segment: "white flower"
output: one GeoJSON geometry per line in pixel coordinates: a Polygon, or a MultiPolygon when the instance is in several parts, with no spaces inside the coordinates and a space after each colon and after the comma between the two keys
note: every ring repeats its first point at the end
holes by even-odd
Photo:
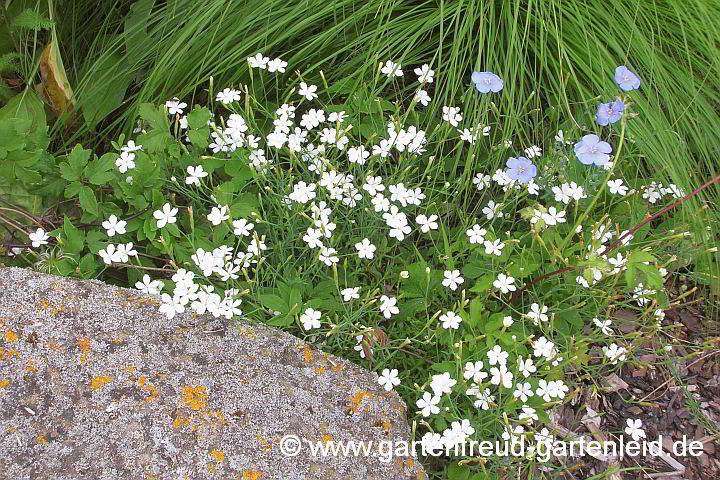
{"type": "Polygon", "coordinates": [[[527,382],[523,383],[518,382],[516,385],[516,389],[513,393],[513,397],[518,398],[523,402],[527,401],[529,397],[534,396],[531,384],[527,382]]]}
{"type": "Polygon", "coordinates": [[[340,292],[343,297],[343,301],[348,302],[352,300],[353,299],[359,299],[359,295],[360,287],[349,287],[344,289],[340,292]]]}
{"type": "Polygon", "coordinates": [[[264,57],[261,53],[257,53],[254,57],[248,57],[248,62],[251,68],[266,69],[268,64],[270,60],[269,57],[264,57]]]}
{"type": "Polygon", "coordinates": [[[482,244],[484,241],[484,236],[488,232],[484,229],[480,228],[479,224],[475,224],[472,228],[467,230],[466,235],[468,236],[470,244],[482,244]]]}
{"type": "Polygon", "coordinates": [[[555,346],[554,342],[548,341],[546,337],[542,336],[532,343],[534,351],[534,355],[539,358],[539,357],[543,357],[548,359],[552,359],[556,355],[555,346]]]}
{"type": "Polygon", "coordinates": [[[475,184],[477,189],[481,191],[490,186],[490,184],[492,177],[486,174],[478,173],[473,179],[473,184],[475,184]]]}
{"type": "Polygon", "coordinates": [[[299,318],[305,330],[310,330],[314,328],[320,328],[321,326],[320,318],[322,313],[312,308],[307,308],[304,312],[299,318]]]}
{"type": "Polygon", "coordinates": [[[275,58],[277,59],[270,60],[267,65],[268,72],[277,72],[284,73],[286,68],[288,64],[284,61],[279,58],[275,58]]]}
{"type": "Polygon", "coordinates": [[[454,270],[450,271],[444,271],[444,278],[442,282],[443,286],[450,288],[450,290],[454,291],[465,281],[460,275],[459,270],[454,270]]]}
{"type": "Polygon", "coordinates": [[[423,64],[422,66],[413,70],[418,77],[418,83],[433,83],[433,78],[435,74],[434,70],[432,70],[428,64],[423,64]]]}
{"type": "Polygon", "coordinates": [[[442,109],[443,114],[442,119],[450,123],[453,127],[457,127],[459,123],[463,118],[458,107],[443,106],[442,109]]]}
{"type": "Polygon", "coordinates": [[[319,256],[319,260],[328,266],[332,266],[334,264],[338,263],[339,259],[336,255],[337,251],[333,248],[324,247],[324,245],[321,249],[319,256]]]}
{"type": "Polygon", "coordinates": [[[526,155],[529,159],[531,159],[535,157],[541,156],[542,152],[541,148],[537,146],[534,145],[530,147],[525,149],[524,151],[526,155]]]}
{"type": "Polygon", "coordinates": [[[207,215],[207,219],[215,226],[219,225],[221,223],[229,218],[228,207],[223,205],[219,207],[212,207],[211,213],[207,215]]]}
{"type": "Polygon", "coordinates": [[[308,228],[307,233],[303,236],[303,240],[308,244],[309,248],[316,248],[324,246],[321,239],[323,236],[323,232],[319,229],[308,228]]]}
{"type": "Polygon", "coordinates": [[[538,397],[542,397],[545,402],[550,402],[551,400],[550,390],[549,390],[547,381],[543,379],[539,379],[537,390],[536,388],[535,393],[538,397]]]}
{"type": "Polygon", "coordinates": [[[544,305],[540,305],[536,303],[532,303],[530,311],[525,315],[529,318],[533,320],[534,324],[538,325],[539,322],[547,322],[549,318],[547,314],[548,310],[548,307],[544,305]]]}
{"type": "Polygon", "coordinates": [[[382,178],[379,176],[368,176],[365,180],[362,188],[369,193],[373,197],[380,192],[385,190],[385,186],[382,183],[382,178]]]}
{"type": "Polygon", "coordinates": [[[483,214],[485,214],[487,219],[490,220],[494,218],[501,218],[505,215],[499,210],[502,206],[501,204],[497,204],[491,200],[487,205],[487,206],[482,209],[483,214]]]}
{"type": "Polygon", "coordinates": [[[514,321],[511,316],[505,316],[503,319],[503,326],[507,328],[509,328],[514,322],[514,321]]]}
{"type": "Polygon", "coordinates": [[[626,434],[632,436],[633,440],[638,441],[642,438],[646,438],[646,434],[642,428],[642,421],[639,419],[626,419],[627,426],[624,430],[626,434]]]}
{"type": "Polygon", "coordinates": [[[385,64],[381,64],[381,72],[389,78],[393,76],[399,77],[404,75],[401,69],[401,64],[392,62],[391,60],[387,60],[385,64]]]}
{"type": "Polygon", "coordinates": [[[185,179],[185,183],[189,185],[194,184],[200,184],[200,179],[208,176],[208,172],[205,172],[201,164],[195,167],[193,166],[188,166],[186,170],[188,174],[185,179]]]}
{"type": "Polygon", "coordinates": [[[370,155],[370,152],[366,150],[364,146],[350,147],[347,152],[349,162],[354,163],[360,165],[364,165],[370,155]]]}
{"type": "Polygon", "coordinates": [[[430,102],[431,98],[428,93],[424,90],[423,89],[419,89],[416,93],[414,99],[417,102],[423,105],[423,106],[427,106],[430,102]]]}
{"type": "Polygon", "coordinates": [[[508,292],[515,291],[517,289],[513,282],[515,281],[514,277],[508,276],[504,274],[499,274],[497,278],[493,283],[493,286],[498,289],[500,289],[503,294],[507,294],[508,292]]]}
{"type": "Polygon", "coordinates": [[[494,364],[502,365],[506,365],[509,354],[508,352],[502,350],[502,349],[499,345],[495,345],[492,349],[487,352],[487,354],[489,365],[496,365],[494,364]]]}
{"type": "Polygon", "coordinates": [[[614,179],[607,182],[608,187],[611,194],[615,194],[625,196],[629,190],[627,186],[623,185],[623,179],[614,179]]]}
{"type": "Polygon", "coordinates": [[[114,215],[110,215],[110,217],[102,223],[103,228],[107,231],[108,237],[114,237],[116,233],[122,235],[125,231],[125,227],[127,226],[127,222],[124,220],[120,220],[114,215]]]}
{"type": "Polygon", "coordinates": [[[481,383],[484,379],[488,377],[488,374],[482,370],[483,368],[483,361],[476,361],[474,362],[466,362],[463,375],[465,379],[473,379],[473,381],[477,383],[481,383]]]}
{"type": "Polygon", "coordinates": [[[129,170],[135,168],[136,165],[134,161],[135,157],[135,154],[131,152],[127,152],[123,151],[118,159],[116,159],[115,164],[118,168],[121,173],[125,173],[129,170]]]}
{"type": "Polygon", "coordinates": [[[113,257],[113,261],[118,262],[126,262],[129,260],[129,256],[137,256],[137,251],[133,250],[133,243],[131,242],[126,244],[118,244],[117,249],[113,257]]]}
{"type": "Polygon", "coordinates": [[[372,244],[368,238],[364,238],[362,241],[355,244],[355,247],[358,252],[358,257],[362,259],[371,259],[374,257],[374,253],[376,249],[375,245],[372,244]]]}
{"type": "Polygon", "coordinates": [[[533,420],[537,421],[539,418],[537,414],[535,409],[526,405],[522,405],[522,413],[520,413],[519,418],[520,421],[528,419],[532,421],[533,420]]]}
{"type": "Polygon", "coordinates": [[[461,322],[463,319],[453,312],[449,311],[448,312],[440,316],[439,319],[442,323],[442,328],[449,329],[458,329],[461,322]]]}
{"type": "Polygon", "coordinates": [[[474,403],[474,406],[483,410],[487,410],[490,408],[490,404],[495,401],[495,396],[491,395],[491,392],[489,388],[486,388],[484,392],[478,391],[476,395],[477,399],[474,403]]]}
{"type": "Polygon", "coordinates": [[[168,112],[171,116],[176,114],[183,115],[183,109],[187,107],[187,104],[183,102],[180,102],[178,98],[173,99],[165,102],[165,106],[168,108],[168,112]]]}
{"type": "Polygon", "coordinates": [[[135,288],[146,293],[155,295],[160,294],[162,289],[164,285],[162,281],[158,280],[151,280],[149,275],[145,274],[142,280],[135,283],[135,288]]]}
{"type": "Polygon", "coordinates": [[[167,224],[171,224],[176,222],[176,216],[178,212],[178,208],[172,208],[170,204],[168,203],[163,205],[162,210],[157,210],[153,212],[153,216],[157,221],[157,228],[163,228],[167,224]]]}
{"type": "Polygon", "coordinates": [[[457,381],[451,378],[449,373],[446,372],[441,374],[433,375],[430,386],[433,391],[435,395],[441,395],[445,393],[451,393],[453,385],[456,385],[457,381]]]}
{"type": "Polygon", "coordinates": [[[614,333],[610,327],[613,321],[609,320],[604,320],[604,321],[597,318],[593,318],[593,322],[599,329],[600,327],[601,332],[606,335],[613,335],[614,333]]]}
{"type": "Polygon", "coordinates": [[[232,224],[234,229],[233,233],[238,236],[249,236],[255,224],[248,222],[246,219],[242,218],[233,221],[232,224]]]}
{"type": "Polygon", "coordinates": [[[217,93],[216,97],[216,101],[220,102],[225,105],[227,105],[240,100],[241,98],[240,91],[233,89],[229,88],[225,88],[225,89],[217,93]]]}
{"type": "Polygon", "coordinates": [[[532,359],[528,358],[527,360],[523,360],[522,356],[517,358],[517,364],[518,368],[525,378],[528,378],[532,373],[536,372],[537,369],[533,363],[532,359]]]}
{"type": "Polygon", "coordinates": [[[437,414],[440,410],[438,406],[437,406],[441,399],[441,396],[433,395],[428,392],[424,392],[423,397],[416,402],[417,407],[421,409],[421,413],[425,418],[433,414],[437,414]]]}
{"type": "Polygon", "coordinates": [[[396,386],[400,384],[400,380],[398,377],[398,369],[392,369],[392,370],[385,368],[382,372],[378,379],[378,383],[383,386],[386,391],[390,391],[396,386]]]}
{"type": "Polygon", "coordinates": [[[308,101],[312,101],[314,99],[319,97],[315,92],[317,91],[317,86],[313,85],[309,85],[305,82],[301,82],[298,91],[298,95],[305,97],[308,101]]]}
{"type": "Polygon", "coordinates": [[[498,239],[497,239],[492,242],[488,240],[484,241],[485,253],[491,255],[493,254],[499,257],[502,253],[502,249],[504,248],[505,244],[498,239]]]}
{"type": "Polygon", "coordinates": [[[133,140],[129,140],[126,145],[121,148],[122,152],[130,152],[137,151],[142,149],[142,145],[136,145],[134,141],[133,140]]]}
{"type": "Polygon", "coordinates": [[[428,217],[422,214],[416,217],[416,222],[420,225],[420,229],[422,233],[427,233],[431,230],[437,230],[439,226],[437,222],[438,216],[433,214],[428,217]]]}
{"type": "Polygon", "coordinates": [[[623,347],[621,347],[614,343],[613,343],[608,347],[603,345],[602,349],[606,357],[610,360],[613,365],[617,364],[618,361],[625,361],[626,357],[627,350],[623,347]]]}
{"type": "Polygon", "coordinates": [[[28,236],[32,243],[32,247],[37,248],[43,245],[47,245],[48,243],[49,235],[42,228],[38,228],[35,232],[29,234],[28,236]]]}
{"type": "Polygon", "coordinates": [[[338,112],[330,112],[328,116],[328,121],[334,123],[342,123],[344,120],[346,116],[345,111],[340,111],[338,112]]]}
{"type": "Polygon", "coordinates": [[[547,225],[555,225],[566,222],[565,216],[566,212],[563,210],[558,212],[555,207],[549,207],[548,211],[542,214],[541,218],[545,223],[547,225]]]}
{"type": "Polygon", "coordinates": [[[512,388],[512,384],[513,374],[507,370],[507,366],[503,364],[498,367],[494,367],[490,368],[491,382],[494,385],[498,385],[502,384],[506,388],[512,388]]]}
{"type": "Polygon", "coordinates": [[[388,212],[390,209],[390,201],[383,194],[379,193],[372,198],[371,203],[373,204],[375,212],[388,212]]]}
{"type": "Polygon", "coordinates": [[[389,297],[383,294],[380,298],[380,303],[379,307],[385,318],[391,318],[392,315],[399,313],[399,309],[396,305],[398,300],[394,297],[389,297]]]}
{"type": "Polygon", "coordinates": [[[161,297],[162,301],[162,304],[159,308],[160,313],[164,313],[169,320],[174,318],[177,313],[181,313],[185,311],[185,308],[180,297],[176,296],[171,297],[167,293],[163,293],[161,297]]]}

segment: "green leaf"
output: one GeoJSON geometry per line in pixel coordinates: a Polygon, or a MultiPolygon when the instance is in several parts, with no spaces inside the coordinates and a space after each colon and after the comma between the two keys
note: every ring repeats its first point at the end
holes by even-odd
{"type": "Polygon", "coordinates": [[[471,292],[478,293],[484,292],[490,290],[490,289],[495,278],[493,275],[485,275],[476,281],[475,285],[470,289],[471,292]]]}
{"type": "Polygon", "coordinates": [[[119,157],[113,153],[108,153],[97,159],[97,158],[86,166],[84,172],[84,176],[94,185],[103,185],[115,177],[115,174],[113,170],[115,160],[119,157]]]}
{"type": "Polygon", "coordinates": [[[132,80],[134,72],[124,54],[119,51],[106,49],[103,53],[89,64],[89,68],[80,74],[78,78],[87,79],[86,88],[78,90],[76,99],[80,107],[88,129],[93,130],[98,123],[112,112],[122,105],[127,90],[132,80]]]}
{"type": "Polygon", "coordinates": [[[278,311],[282,313],[287,313],[290,309],[287,303],[280,296],[272,294],[260,294],[257,298],[260,304],[266,308],[274,311],[278,311]]]}
{"type": "Polygon", "coordinates": [[[79,253],[83,250],[85,238],[84,232],[75,227],[67,216],[64,219],[63,230],[64,250],[69,253],[79,253]]]}
{"type": "Polygon", "coordinates": [[[466,466],[462,466],[457,463],[451,463],[448,467],[447,472],[447,476],[448,480],[468,480],[471,473],[470,469],[466,466]]]}
{"type": "Polygon", "coordinates": [[[92,189],[88,186],[82,186],[79,191],[79,201],[81,206],[85,211],[90,213],[97,217],[99,214],[98,202],[92,189]]]}

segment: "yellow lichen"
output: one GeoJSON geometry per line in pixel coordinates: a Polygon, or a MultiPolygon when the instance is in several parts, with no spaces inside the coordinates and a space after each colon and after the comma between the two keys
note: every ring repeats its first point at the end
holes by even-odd
{"type": "Polygon", "coordinates": [[[241,477],[245,480],[259,480],[262,476],[266,475],[262,472],[249,470],[243,470],[243,477],[241,477]]]}
{"type": "Polygon", "coordinates": [[[84,353],[89,353],[90,351],[90,342],[88,338],[84,338],[77,341],[76,340],[76,344],[79,350],[80,351],[84,353]]]}
{"type": "Polygon", "coordinates": [[[216,461],[220,462],[224,461],[225,456],[224,452],[216,449],[211,450],[211,455],[216,461]]]}
{"type": "Polygon", "coordinates": [[[320,366],[322,367],[317,367],[314,369],[315,373],[316,374],[320,375],[325,373],[325,367],[320,366]]]}
{"type": "Polygon", "coordinates": [[[183,388],[183,402],[188,406],[194,410],[200,410],[206,408],[207,405],[208,395],[205,391],[206,390],[204,386],[192,386],[188,385],[183,388]]]}
{"type": "Polygon", "coordinates": [[[358,391],[354,396],[350,398],[350,403],[349,408],[354,414],[357,410],[365,397],[371,398],[373,395],[366,391],[358,391]]]}
{"type": "Polygon", "coordinates": [[[91,380],[91,384],[90,387],[92,390],[96,390],[101,388],[112,381],[112,378],[108,376],[96,376],[91,380]]]}
{"type": "Polygon", "coordinates": [[[38,435],[37,437],[36,435],[36,443],[41,444],[45,444],[49,443],[47,439],[42,435],[38,435]]]}
{"type": "Polygon", "coordinates": [[[8,379],[4,379],[0,380],[0,388],[6,388],[9,386],[10,382],[10,380],[8,379]]]}
{"type": "Polygon", "coordinates": [[[178,412],[178,413],[176,417],[171,424],[173,429],[179,429],[186,425],[189,425],[190,421],[189,417],[184,415],[182,412],[178,412]]]}
{"type": "Polygon", "coordinates": [[[14,342],[18,340],[18,334],[11,330],[7,330],[4,334],[4,339],[9,343],[14,342]]]}
{"type": "Polygon", "coordinates": [[[303,359],[305,363],[312,363],[313,361],[313,352],[309,345],[305,344],[303,346],[303,359]]]}
{"type": "Polygon", "coordinates": [[[328,444],[328,443],[333,441],[333,439],[332,435],[327,434],[322,436],[324,443],[328,444]]]}
{"type": "Polygon", "coordinates": [[[37,369],[36,362],[32,360],[28,360],[26,370],[29,371],[33,372],[37,371],[37,369]]]}

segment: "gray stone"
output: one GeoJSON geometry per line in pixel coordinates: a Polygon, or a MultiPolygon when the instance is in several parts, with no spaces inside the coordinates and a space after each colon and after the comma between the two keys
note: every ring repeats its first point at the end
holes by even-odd
{"type": "Polygon", "coordinates": [[[244,322],[207,322],[207,318],[184,313],[169,321],[159,313],[157,297],[92,281],[63,278],[15,268],[0,268],[0,479],[106,480],[127,479],[179,480],[184,479],[425,479],[422,467],[411,457],[387,457],[388,441],[405,442],[411,440],[404,402],[393,392],[385,392],[378,384],[376,375],[345,360],[324,353],[294,337],[270,327],[244,322]],[[375,441],[368,455],[311,455],[307,442],[375,441]],[[303,439],[301,454],[293,457],[282,454],[280,441],[287,434],[303,439]]]}

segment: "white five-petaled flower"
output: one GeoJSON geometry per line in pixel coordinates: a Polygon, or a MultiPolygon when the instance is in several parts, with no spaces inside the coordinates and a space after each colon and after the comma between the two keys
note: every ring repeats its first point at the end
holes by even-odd
{"type": "Polygon", "coordinates": [[[509,354],[508,352],[502,350],[502,349],[499,345],[495,345],[492,349],[487,352],[488,361],[489,365],[493,365],[497,364],[500,365],[506,365],[509,354]]]}
{"type": "Polygon", "coordinates": [[[527,157],[531,159],[531,158],[538,157],[542,154],[542,152],[541,148],[535,145],[533,145],[530,147],[525,149],[524,151],[527,157]]]}
{"type": "Polygon", "coordinates": [[[423,214],[416,216],[416,222],[420,225],[420,229],[422,233],[427,233],[431,230],[437,230],[439,226],[437,222],[439,216],[433,214],[428,217],[423,214]]]}
{"type": "Polygon", "coordinates": [[[205,172],[202,166],[203,165],[193,166],[192,165],[187,167],[187,177],[185,178],[185,182],[187,185],[196,184],[200,184],[200,179],[208,176],[208,172],[205,172]]]}
{"type": "Polygon", "coordinates": [[[380,303],[379,307],[385,318],[391,318],[391,316],[399,313],[399,309],[396,305],[398,300],[394,297],[389,297],[383,294],[380,298],[380,303]]]}
{"type": "Polygon", "coordinates": [[[381,64],[381,72],[389,78],[393,76],[399,77],[404,75],[401,69],[401,64],[388,60],[385,64],[381,64]]]}
{"type": "Polygon", "coordinates": [[[608,187],[611,194],[616,194],[621,196],[625,196],[629,190],[627,186],[624,185],[622,179],[614,179],[607,182],[608,187]]]}
{"type": "Polygon", "coordinates": [[[309,85],[305,82],[301,82],[298,90],[298,94],[304,97],[309,101],[311,101],[316,98],[319,96],[315,93],[317,90],[317,86],[313,85],[309,85]]]}
{"type": "Polygon", "coordinates": [[[111,215],[106,221],[102,222],[102,227],[106,229],[108,237],[112,237],[116,234],[125,234],[127,222],[123,220],[119,220],[115,215],[111,215]]]}
{"type": "Polygon", "coordinates": [[[490,368],[491,382],[494,385],[504,385],[502,386],[508,389],[512,387],[513,374],[508,370],[506,365],[502,364],[498,367],[494,367],[490,368]]]}
{"type": "Polygon", "coordinates": [[[432,414],[437,414],[440,410],[437,404],[441,401],[441,396],[433,395],[429,392],[424,392],[423,397],[416,402],[417,407],[421,409],[421,413],[424,417],[428,417],[432,414]]]}
{"type": "Polygon", "coordinates": [[[386,391],[390,391],[396,386],[400,384],[400,380],[398,377],[398,369],[392,369],[392,370],[385,368],[381,373],[381,374],[378,378],[378,383],[383,386],[386,391]]]}
{"type": "Polygon", "coordinates": [[[28,236],[32,243],[32,247],[37,248],[43,245],[47,245],[48,243],[49,235],[42,228],[38,228],[35,232],[29,234],[28,236]]]}
{"type": "Polygon", "coordinates": [[[243,218],[232,221],[233,229],[234,227],[233,233],[238,236],[249,236],[255,224],[249,222],[243,218]]]}
{"type": "Polygon", "coordinates": [[[359,299],[359,295],[360,287],[347,287],[340,292],[343,297],[343,301],[348,302],[352,300],[353,299],[359,299]]]}
{"type": "Polygon", "coordinates": [[[475,224],[472,228],[467,230],[466,235],[468,236],[470,244],[481,244],[485,241],[484,237],[488,232],[484,229],[480,228],[479,224],[475,224]]]}
{"type": "Polygon", "coordinates": [[[448,311],[448,312],[440,316],[439,319],[442,323],[442,328],[449,329],[458,329],[462,320],[462,318],[452,311],[448,311]]]}
{"type": "Polygon", "coordinates": [[[548,307],[544,305],[540,305],[536,303],[532,303],[530,309],[530,311],[525,315],[529,318],[533,320],[536,325],[540,322],[547,322],[549,318],[547,314],[548,310],[548,307]]]}
{"type": "Polygon", "coordinates": [[[164,286],[163,282],[159,280],[151,280],[150,275],[144,274],[142,281],[135,282],[135,288],[146,293],[151,294],[160,294],[163,286],[164,286]]]}
{"type": "Polygon", "coordinates": [[[241,97],[240,91],[233,89],[229,88],[225,88],[225,89],[221,91],[216,94],[216,101],[220,102],[225,105],[228,105],[234,102],[240,101],[241,97]]]}
{"type": "Polygon", "coordinates": [[[211,213],[207,215],[207,219],[212,223],[215,227],[224,221],[229,219],[228,207],[224,205],[217,207],[212,207],[211,213]]]}
{"type": "Polygon", "coordinates": [[[164,313],[169,320],[173,319],[177,313],[183,313],[185,309],[182,298],[176,295],[172,297],[166,293],[161,294],[162,304],[159,308],[160,313],[164,313]]]}
{"type": "Polygon", "coordinates": [[[457,127],[459,123],[463,118],[458,107],[443,106],[442,109],[443,114],[442,116],[443,120],[449,122],[453,127],[457,127]]]}
{"type": "Polygon", "coordinates": [[[284,61],[279,58],[274,58],[276,59],[270,60],[267,64],[267,68],[270,73],[276,72],[285,73],[285,68],[288,64],[284,61]]]}
{"type": "Polygon", "coordinates": [[[414,73],[418,76],[418,83],[433,83],[433,78],[435,74],[434,70],[432,70],[428,64],[424,64],[420,67],[414,69],[414,73]]]}
{"type": "Polygon", "coordinates": [[[512,291],[516,291],[517,287],[514,284],[515,278],[501,273],[493,283],[493,286],[498,289],[504,294],[506,294],[512,291]]]}
{"type": "Polygon", "coordinates": [[[178,212],[178,208],[172,208],[170,204],[168,203],[163,205],[162,210],[157,210],[153,212],[153,216],[157,221],[157,228],[163,228],[167,224],[171,224],[176,222],[176,216],[178,212]]]}
{"type": "Polygon", "coordinates": [[[502,256],[502,249],[504,248],[505,244],[498,239],[492,241],[486,240],[484,241],[485,253],[491,255],[502,256]]]}
{"type": "Polygon", "coordinates": [[[320,328],[321,326],[320,318],[322,313],[312,308],[307,308],[304,312],[300,317],[300,320],[305,330],[310,330],[314,328],[320,328]]]}
{"type": "Polygon", "coordinates": [[[136,165],[134,161],[135,157],[135,154],[129,151],[123,151],[118,159],[116,159],[115,164],[120,172],[121,173],[125,173],[129,170],[135,168],[136,165]]]}
{"type": "Polygon", "coordinates": [[[266,69],[270,60],[269,57],[264,57],[261,53],[257,53],[254,57],[248,57],[248,62],[251,68],[266,69]]]}
{"type": "Polygon", "coordinates": [[[626,434],[632,436],[633,440],[638,441],[642,438],[646,438],[646,434],[642,428],[642,421],[639,419],[626,419],[627,426],[624,430],[626,434]]]}
{"type": "Polygon", "coordinates": [[[435,395],[442,395],[446,393],[451,393],[452,387],[456,385],[457,381],[451,378],[449,373],[445,371],[445,373],[433,375],[432,377],[430,386],[433,391],[435,395]]]}
{"type": "Polygon", "coordinates": [[[608,319],[606,320],[601,320],[597,318],[593,318],[593,322],[599,329],[600,327],[601,332],[606,335],[613,335],[613,332],[614,333],[610,327],[612,323],[612,321],[608,319]]]}
{"type": "Polygon", "coordinates": [[[372,244],[368,238],[364,238],[362,241],[355,244],[355,247],[358,253],[358,257],[362,259],[371,259],[374,257],[374,253],[376,249],[376,246],[372,244]]]}
{"type": "Polygon", "coordinates": [[[460,270],[454,270],[450,271],[444,271],[444,278],[442,282],[443,286],[450,288],[450,290],[455,291],[458,287],[460,285],[464,282],[464,278],[460,276],[460,270]]]}
{"type": "Polygon", "coordinates": [[[426,106],[430,103],[431,99],[431,98],[428,93],[424,90],[423,89],[419,89],[416,93],[414,99],[416,101],[424,106],[426,106]]]}
{"type": "Polygon", "coordinates": [[[180,102],[178,98],[174,98],[165,102],[165,105],[168,109],[168,114],[173,115],[177,114],[182,115],[183,113],[183,109],[187,107],[187,104],[183,102],[180,102]]]}

